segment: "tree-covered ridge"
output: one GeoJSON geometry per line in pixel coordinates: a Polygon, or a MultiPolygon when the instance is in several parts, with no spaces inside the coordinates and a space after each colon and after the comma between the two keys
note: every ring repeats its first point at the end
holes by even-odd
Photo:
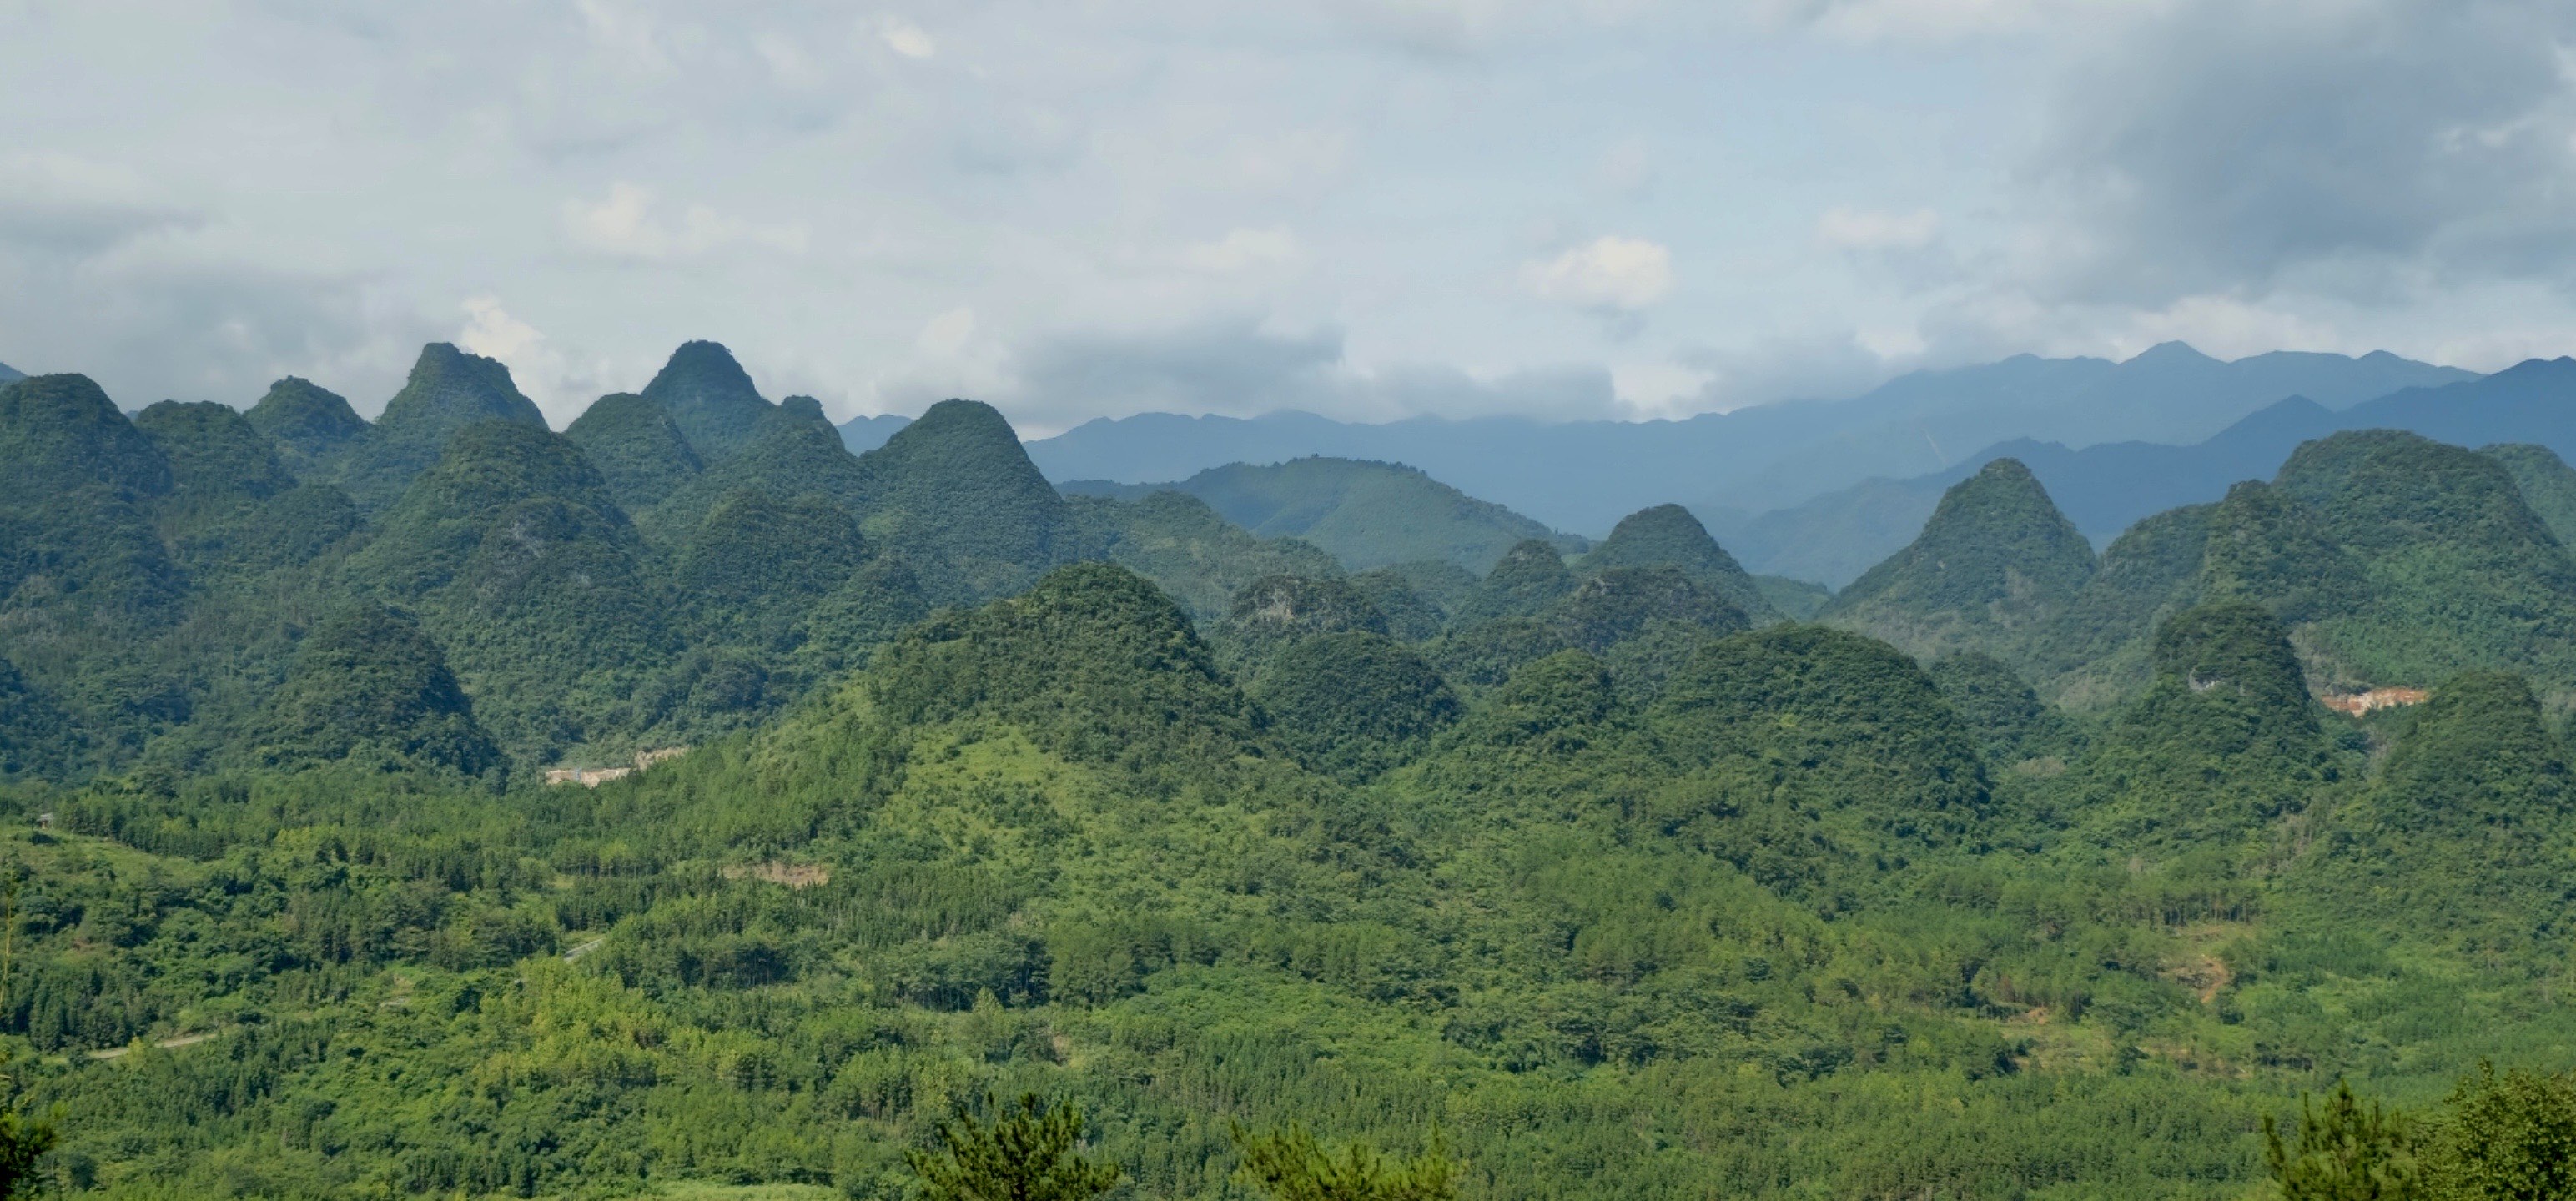
{"type": "Polygon", "coordinates": [[[1064,498],[1036,471],[1006,420],[987,404],[950,399],[934,405],[879,448],[858,458],[851,498],[868,536],[924,565],[926,587],[943,599],[991,597],[1025,587],[1040,571],[1084,556],[1079,532],[1064,498]]]}
{"type": "Polygon", "coordinates": [[[505,366],[493,359],[463,352],[448,343],[432,343],[424,348],[404,387],[393,397],[341,465],[336,481],[363,507],[374,511],[391,505],[416,477],[436,463],[448,441],[465,427],[484,421],[499,421],[546,429],[546,422],[534,403],[518,391],[505,366]]]}
{"type": "Polygon", "coordinates": [[[1650,507],[1623,518],[1606,539],[1583,557],[1580,568],[1589,575],[1615,568],[1671,567],[1714,590],[1720,599],[1760,623],[1783,617],[1758,584],[1687,509],[1676,503],[1650,507]]]}
{"type": "Polygon", "coordinates": [[[1821,614],[1822,619],[1883,637],[1918,654],[1971,649],[1993,651],[2027,637],[2066,611],[2096,571],[2095,557],[2083,536],[2055,507],[2035,478],[2016,460],[1998,459],[1945,493],[1917,540],[1840,592],[1821,614]]]}
{"type": "Polygon", "coordinates": [[[2570,468],[2557,454],[2545,446],[2523,443],[2490,445],[2479,451],[2504,466],[2528,506],[2564,547],[2576,542],[2576,468],[2570,468]]]}
{"type": "Polygon", "coordinates": [[[702,459],[668,412],[659,405],[631,392],[600,397],[563,431],[600,473],[619,506],[640,512],[662,502],[703,470],[702,459]]]}
{"type": "Polygon", "coordinates": [[[729,350],[717,342],[698,340],[681,344],[642,391],[640,398],[666,413],[691,446],[712,460],[727,457],[747,443],[773,410],[729,350]]]}
{"type": "Polygon", "coordinates": [[[244,414],[251,424],[272,441],[283,464],[301,480],[326,481],[336,476],[342,458],[365,437],[368,425],[341,396],[299,377],[289,376],[279,380],[244,414]]]}
{"type": "MultiPolygon", "coordinates": [[[[1851,630],[1752,621],[1677,550],[1614,566],[1523,547],[1485,575],[1419,560],[1349,575],[1311,546],[1259,538],[1186,498],[1065,505],[1071,538],[981,566],[1034,584],[933,614],[918,573],[964,578],[949,546],[877,537],[848,455],[802,469],[820,409],[791,397],[711,471],[744,471],[690,514],[629,510],[601,452],[523,421],[460,425],[405,494],[370,518],[329,484],[292,484],[247,417],[173,404],[133,420],[67,391],[16,452],[70,489],[0,506],[0,845],[12,868],[0,1107],[60,1116],[46,1180],[106,1196],[611,1196],[738,1186],[795,1195],[900,1196],[962,1101],[1033,1094],[1080,1107],[1085,1162],[1117,1165],[1140,1196],[1221,1197],[1263,1187],[1289,1129],[1454,1169],[1459,1196],[2230,1197],[2260,1186],[2264,1125],[2341,1078],[2408,1110],[2517,1130],[2569,1061],[2566,765],[2544,658],[2445,671],[2425,705],[2346,718],[2310,696],[2365,676],[2355,634],[2420,626],[2436,660],[2527,598],[2549,567],[2489,457],[2385,439],[2323,449],[2295,474],[2132,529],[2051,620],[1931,663],[1851,630]],[[635,750],[694,748],[599,789],[543,786],[540,766],[632,764],[635,750]]],[[[1027,496],[994,427],[972,411],[902,468],[949,513],[988,516],[1027,496]]],[[[2499,1144],[2441,1136],[2407,1152],[2449,1164],[2499,1144]]],[[[692,444],[657,406],[630,411],[666,452],[692,444]]]]}
{"type": "Polygon", "coordinates": [[[1066,491],[1131,498],[1169,489],[1201,498],[1226,519],[1262,537],[1295,537],[1321,548],[1354,571],[1426,561],[1444,561],[1477,573],[1486,572],[1519,541],[1546,540],[1565,552],[1581,552],[1584,543],[1501,506],[1470,497],[1416,469],[1400,464],[1309,456],[1267,466],[1240,463],[1213,468],[1176,483],[1134,485],[1074,480],[1066,491]]]}

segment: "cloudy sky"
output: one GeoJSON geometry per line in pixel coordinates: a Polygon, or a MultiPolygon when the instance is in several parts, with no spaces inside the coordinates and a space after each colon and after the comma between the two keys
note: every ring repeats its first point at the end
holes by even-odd
{"type": "Polygon", "coordinates": [[[250,402],[275,375],[301,373],[378,409],[424,340],[448,339],[503,359],[560,425],[600,392],[638,388],[679,340],[726,341],[772,396],[808,391],[837,415],[914,410],[944,394],[992,399],[1033,433],[1134,410],[1657,416],[1859,390],[1897,371],[2026,352],[2122,356],[2174,337],[2227,357],[2277,348],[2396,352],[2485,370],[2576,345],[2576,6],[2553,0],[1308,0],[1075,0],[922,4],[471,0],[353,6],[340,0],[0,1],[0,363],[92,374],[129,408],[165,397],[250,402]]]}

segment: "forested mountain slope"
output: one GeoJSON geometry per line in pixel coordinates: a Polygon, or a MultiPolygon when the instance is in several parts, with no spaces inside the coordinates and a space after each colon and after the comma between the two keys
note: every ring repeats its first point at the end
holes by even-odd
{"type": "MultiPolygon", "coordinates": [[[[1234,1122],[1454,1157],[1465,1197],[2241,1198],[2262,1186],[2263,1124],[2341,1079],[2415,1110],[2478,1066],[2558,1072],[2576,1063],[2566,871],[2576,832],[2560,718],[2576,685],[2565,636],[2576,572],[2546,519],[2567,469],[2542,450],[2473,451],[2383,430],[2307,443],[2270,480],[2142,520],[2097,557],[2032,474],[2001,461],[1956,486],[1918,542],[1805,625],[1680,508],[1640,510],[1586,555],[1543,535],[1501,541],[1480,573],[1441,557],[1370,562],[1238,524],[1197,495],[1057,496],[993,409],[950,401],[859,457],[807,399],[768,403],[720,347],[693,343],[655,389],[607,398],[561,435],[511,415],[454,418],[516,392],[476,363],[431,354],[405,422],[436,451],[394,496],[367,506],[330,482],[376,447],[319,389],[282,382],[262,414],[166,402],[129,418],[81,376],[0,386],[0,850],[9,863],[0,1104],[60,1123],[46,1177],[74,1195],[158,1197],[911,1195],[907,1159],[959,1105],[1026,1092],[1079,1101],[1094,1122],[1085,1146],[1154,1197],[1240,1196],[1234,1122]],[[2393,683],[2428,699],[2349,717],[2319,700],[2393,683]],[[642,767],[556,786],[547,768],[642,767]]],[[[1363,488],[1331,466],[1242,488],[1243,503],[1351,505],[1363,488]]],[[[1363,532],[1394,548],[1509,532],[1490,516],[1363,532]]],[[[1421,477],[1371,468],[1355,477],[1421,498],[1421,477]]]]}
{"type": "Polygon", "coordinates": [[[1471,497],[1415,469],[1401,464],[1306,457],[1270,467],[1237,463],[1210,469],[1178,483],[1125,485],[1080,480],[1066,484],[1066,491],[1131,499],[1167,489],[1198,497],[1227,520],[1264,537],[1295,537],[1328,551],[1352,571],[1425,560],[1445,560],[1479,573],[1489,570],[1515,542],[1536,538],[1573,552],[1585,548],[1584,540],[1557,533],[1501,506],[1471,497]]]}

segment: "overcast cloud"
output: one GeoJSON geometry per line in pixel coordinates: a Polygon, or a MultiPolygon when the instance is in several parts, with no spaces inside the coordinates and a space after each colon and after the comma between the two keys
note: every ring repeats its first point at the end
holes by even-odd
{"type": "Polygon", "coordinates": [[[2443,0],[1751,0],[1720,6],[1636,0],[1344,0],[1301,6],[1102,0],[1077,6],[962,0],[937,5],[641,0],[374,6],[295,0],[100,5],[0,0],[0,362],[94,374],[129,408],[165,397],[249,402],[278,374],[304,374],[379,408],[424,340],[445,337],[503,358],[559,425],[600,392],[638,387],[681,339],[725,340],[772,395],[811,392],[842,417],[966,394],[995,401],[1033,433],[1138,409],[1248,413],[1288,406],[1375,420],[1421,413],[1647,416],[1857,390],[1898,371],[2020,352],[2125,355],[2174,337],[2226,356],[2282,348],[2396,352],[2483,369],[2576,348],[2576,5],[2443,0]]]}

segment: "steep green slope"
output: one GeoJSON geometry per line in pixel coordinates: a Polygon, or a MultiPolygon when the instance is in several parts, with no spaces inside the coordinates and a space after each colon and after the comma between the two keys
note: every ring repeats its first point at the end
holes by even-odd
{"type": "Polygon", "coordinates": [[[706,636],[764,646],[781,644],[794,621],[818,600],[840,588],[866,563],[870,553],[852,518],[828,498],[814,493],[783,502],[757,490],[743,489],[719,502],[685,544],[676,563],[676,583],[692,607],[691,621],[706,636]]]}
{"type": "Polygon", "coordinates": [[[1708,533],[1695,516],[1678,504],[1665,504],[1642,510],[1621,520],[1606,539],[1581,559],[1580,570],[1589,575],[1615,568],[1641,568],[1669,566],[1714,589],[1720,598],[1759,623],[1781,618],[1759,584],[1708,533]]]}
{"type": "Polygon", "coordinates": [[[2152,645],[2153,683],[2140,698],[2116,714],[2081,779],[2081,820],[2100,844],[2177,854],[2208,850],[2232,861],[2260,853],[2267,823],[2302,807],[2332,776],[2323,732],[2283,626],[2265,608],[2246,601],[2220,601],[2189,609],[2159,624],[2152,645]]]}
{"type": "Polygon", "coordinates": [[[410,617],[369,601],[348,605],[323,620],[306,638],[284,683],[271,697],[254,729],[248,754],[255,762],[287,767],[344,762],[378,772],[446,769],[473,776],[501,767],[501,755],[479,724],[437,644],[410,617]]]}
{"type": "Polygon", "coordinates": [[[505,366],[493,359],[465,353],[448,343],[425,345],[406,382],[343,462],[336,481],[370,513],[389,507],[415,479],[438,461],[449,440],[465,427],[483,421],[503,421],[545,430],[545,420],[534,404],[518,391],[505,366]]]}
{"type": "Polygon", "coordinates": [[[385,515],[376,538],[348,562],[351,583],[419,611],[424,629],[445,648],[483,723],[511,754],[542,763],[579,744],[633,737],[653,719],[632,698],[670,655],[664,606],[643,570],[644,547],[596,471],[571,442],[538,426],[489,420],[462,428],[439,459],[385,515]]]}
{"type": "Polygon", "coordinates": [[[933,597],[952,600],[1000,595],[1022,588],[1047,569],[1082,556],[1081,537],[1065,501],[1029,461],[1013,430],[997,410],[974,401],[950,400],[936,404],[877,449],[858,458],[852,500],[868,538],[910,559],[933,597]]]}
{"type": "Polygon", "coordinates": [[[1979,745],[1980,752],[1991,765],[2014,766],[2054,757],[2073,755],[2080,745],[2081,732],[2073,721],[2040,699],[2031,685],[2001,661],[1978,651],[1941,657],[1926,672],[1979,745]]]}
{"type": "Polygon", "coordinates": [[[2564,866],[2576,852],[2576,793],[2562,744],[2549,730],[2526,681],[2509,673],[2465,672],[2442,683],[2399,739],[2364,802],[2343,814],[2307,882],[2321,903],[2348,911],[2369,912],[2457,942],[2468,952],[2525,956],[2546,945],[2562,956],[2576,933],[2576,901],[2565,886],[2564,866]]]}
{"type": "Polygon", "coordinates": [[[97,385],[82,375],[35,376],[0,388],[0,503],[31,506],[68,491],[94,489],[119,501],[133,501],[159,497],[171,488],[170,467],[145,435],[130,423],[97,385]]]}
{"type": "Polygon", "coordinates": [[[1434,735],[1456,719],[1461,707],[1453,691],[1419,654],[1377,632],[1352,630],[1294,638],[1274,651],[1257,672],[1248,694],[1266,713],[1274,733],[1307,769],[1352,783],[1368,780],[1419,755],[1434,735]]]}
{"type": "Polygon", "coordinates": [[[57,778],[70,772],[86,758],[86,742],[76,721],[39,688],[27,681],[7,659],[0,657],[0,782],[24,777],[57,778]]]}
{"type": "Polygon", "coordinates": [[[690,341],[677,348],[641,394],[643,399],[667,413],[690,445],[709,460],[722,460],[748,443],[772,409],[728,350],[713,341],[690,341]]]}
{"type": "Polygon", "coordinates": [[[2082,535],[2058,512],[2036,480],[2015,460],[1999,459],[1947,491],[1918,539],[1838,594],[1819,616],[1827,622],[1871,633],[1921,656],[1965,648],[2010,653],[2009,643],[2020,641],[2068,609],[2096,570],[2094,555],[2082,535]]]}
{"type": "Polygon", "coordinates": [[[779,499],[811,494],[826,496],[858,519],[866,513],[866,482],[863,470],[810,399],[792,398],[782,407],[769,410],[728,455],[670,487],[666,497],[638,518],[640,528],[658,542],[675,543],[687,537],[723,499],[747,489],[779,499]]]}
{"type": "Polygon", "coordinates": [[[300,480],[325,481],[335,477],[342,461],[366,435],[368,426],[341,396],[301,378],[289,376],[277,381],[245,415],[251,424],[274,443],[282,463],[300,480]]]}
{"type": "Polygon", "coordinates": [[[1320,578],[1340,574],[1339,565],[1326,553],[1297,539],[1257,537],[1221,518],[1201,500],[1176,492],[1160,491],[1131,502],[1093,496],[1073,496],[1066,498],[1083,543],[1149,580],[1204,622],[1226,613],[1239,589],[1263,576],[1282,575],[1320,578]]]}
{"type": "Polygon", "coordinates": [[[2500,463],[2513,479],[2524,500],[2563,547],[2576,543],[2576,472],[2547,447],[2531,443],[2489,445],[2478,452],[2500,463]]]}
{"type": "Polygon", "coordinates": [[[577,446],[599,471],[617,503],[631,513],[644,511],[664,500],[702,470],[704,465],[667,410],[637,395],[622,393],[601,397],[565,429],[564,436],[577,446]]]}
{"type": "Polygon", "coordinates": [[[1296,537],[1326,550],[1352,571],[1429,560],[1447,561],[1478,573],[1487,572],[1517,542],[1532,539],[1548,540],[1569,553],[1584,550],[1583,540],[1557,533],[1504,507],[1475,499],[1402,464],[1313,457],[1266,466],[1239,463],[1207,470],[1178,483],[1128,486],[1086,481],[1067,483],[1066,491],[1130,497],[1168,488],[1201,498],[1228,520],[1264,537],[1296,537]]]}
{"type": "Polygon", "coordinates": [[[173,491],[184,507],[200,509],[230,501],[265,498],[295,485],[294,477],[284,468],[270,440],[238,411],[220,403],[162,401],[144,409],[133,418],[133,426],[154,444],[170,467],[173,491]]]}
{"type": "Polygon", "coordinates": [[[1543,540],[1529,539],[1515,544],[1490,570],[1475,589],[1458,603],[1451,614],[1455,624],[1466,625],[1508,617],[1534,618],[1548,611],[1559,601],[1576,590],[1577,582],[1556,547],[1543,540]]]}
{"type": "Polygon", "coordinates": [[[1225,617],[1214,625],[1209,639],[1221,662],[1239,678],[1255,677],[1276,651],[1292,643],[1320,635],[1355,632],[1385,636],[1390,632],[1385,617],[1356,585],[1334,573],[1316,576],[1282,574],[1259,577],[1235,591],[1225,617]]]}
{"type": "Polygon", "coordinates": [[[2275,486],[2314,509],[2322,532],[2359,559],[2369,590],[2362,603],[2316,621],[2314,654],[2330,677],[2351,683],[2429,685],[2465,668],[2499,667],[2533,671],[2555,691],[2576,686],[2576,564],[2524,501],[2510,474],[2492,458],[2402,433],[2365,430],[2304,445],[2283,467],[2275,486]]]}

